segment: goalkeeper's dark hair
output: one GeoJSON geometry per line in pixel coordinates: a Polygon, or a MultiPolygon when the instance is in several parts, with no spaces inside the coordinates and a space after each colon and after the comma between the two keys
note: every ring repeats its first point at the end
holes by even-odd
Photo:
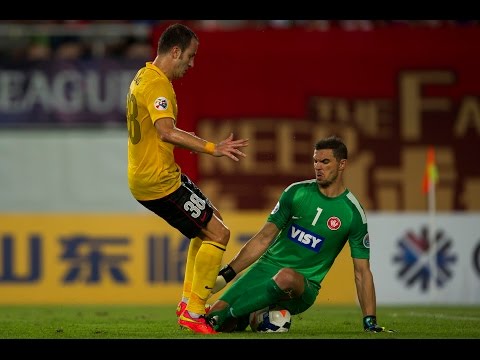
{"type": "Polygon", "coordinates": [[[171,25],[163,32],[158,41],[157,54],[164,54],[168,52],[172,47],[177,46],[184,52],[189,46],[194,37],[198,42],[198,38],[194,31],[185,25],[178,23],[171,25]]]}
{"type": "Polygon", "coordinates": [[[334,135],[320,140],[315,144],[315,150],[332,149],[334,157],[339,161],[343,159],[348,159],[348,151],[346,145],[340,137],[334,135]]]}

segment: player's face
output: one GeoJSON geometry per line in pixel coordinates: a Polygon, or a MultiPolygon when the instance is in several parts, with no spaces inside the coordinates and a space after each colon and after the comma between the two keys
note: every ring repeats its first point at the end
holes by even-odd
{"type": "Polygon", "coordinates": [[[321,150],[314,150],[313,161],[314,165],[314,169],[317,183],[323,188],[327,188],[338,180],[340,164],[336,159],[333,154],[333,150],[329,149],[323,149],[321,150]]]}
{"type": "Polygon", "coordinates": [[[175,70],[173,76],[174,79],[178,79],[184,76],[187,70],[194,66],[194,59],[197,52],[198,47],[199,43],[194,37],[191,42],[189,47],[184,51],[180,53],[180,55],[177,59],[175,70]]]}

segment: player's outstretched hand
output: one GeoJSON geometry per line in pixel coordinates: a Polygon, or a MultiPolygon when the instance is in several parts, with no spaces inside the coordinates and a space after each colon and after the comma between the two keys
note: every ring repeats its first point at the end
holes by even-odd
{"type": "Polygon", "coordinates": [[[239,149],[248,146],[248,139],[243,139],[233,140],[233,133],[231,133],[226,139],[216,144],[215,149],[212,155],[218,157],[222,156],[226,156],[230,158],[235,161],[240,161],[239,157],[246,157],[246,154],[239,149]]]}
{"type": "Polygon", "coordinates": [[[382,327],[377,324],[376,316],[370,315],[369,316],[365,316],[363,319],[363,323],[364,331],[367,332],[376,332],[374,333],[383,332],[395,332],[395,330],[386,330],[385,327],[382,327]]]}

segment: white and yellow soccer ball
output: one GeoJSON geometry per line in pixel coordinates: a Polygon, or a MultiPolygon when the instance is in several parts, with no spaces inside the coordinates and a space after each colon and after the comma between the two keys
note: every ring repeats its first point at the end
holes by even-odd
{"type": "Polygon", "coordinates": [[[271,308],[267,307],[251,313],[249,317],[249,323],[252,331],[259,332],[270,333],[275,332],[279,333],[284,332],[288,332],[291,326],[292,321],[290,312],[285,309],[275,308],[271,308]]]}

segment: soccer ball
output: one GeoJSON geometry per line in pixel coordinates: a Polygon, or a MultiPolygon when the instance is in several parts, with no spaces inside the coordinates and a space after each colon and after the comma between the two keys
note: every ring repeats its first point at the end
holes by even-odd
{"type": "Polygon", "coordinates": [[[290,328],[291,324],[291,315],[289,311],[285,309],[275,308],[271,308],[267,307],[251,313],[249,317],[249,323],[252,331],[269,333],[274,332],[288,332],[290,328]]]}

